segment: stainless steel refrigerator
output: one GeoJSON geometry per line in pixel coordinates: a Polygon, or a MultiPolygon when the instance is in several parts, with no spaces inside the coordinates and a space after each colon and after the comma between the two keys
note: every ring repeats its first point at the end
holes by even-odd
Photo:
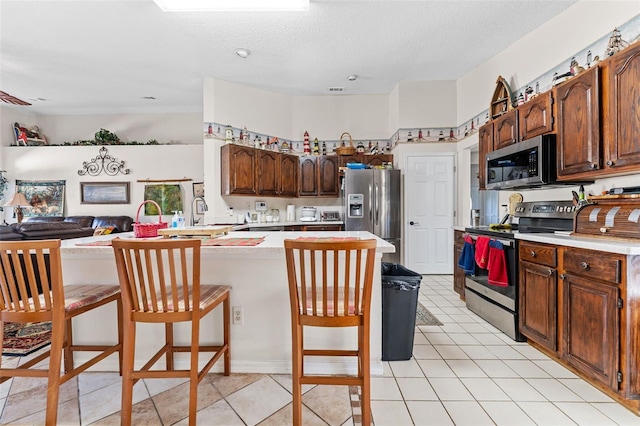
{"type": "Polygon", "coordinates": [[[395,253],[387,253],[383,255],[383,261],[388,262],[401,263],[402,255],[401,222],[402,218],[401,207],[401,171],[396,169],[346,169],[344,183],[344,222],[346,231],[368,231],[394,245],[396,249],[395,253]]]}

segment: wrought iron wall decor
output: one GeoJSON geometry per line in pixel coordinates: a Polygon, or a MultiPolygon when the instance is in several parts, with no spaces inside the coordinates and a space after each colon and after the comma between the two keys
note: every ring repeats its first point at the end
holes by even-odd
{"type": "Polygon", "coordinates": [[[119,161],[108,154],[108,150],[104,146],[99,149],[99,154],[89,162],[83,162],[83,170],[78,170],[78,174],[82,176],[87,174],[91,176],[97,176],[104,172],[105,173],[110,176],[114,176],[120,173],[125,174],[125,175],[130,173],[129,169],[124,168],[124,161],[119,161]]]}

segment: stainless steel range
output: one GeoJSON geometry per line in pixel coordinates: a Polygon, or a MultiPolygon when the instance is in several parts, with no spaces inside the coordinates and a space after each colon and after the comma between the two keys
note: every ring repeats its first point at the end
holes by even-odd
{"type": "MultiPolygon", "coordinates": [[[[490,275],[489,270],[475,263],[473,273],[467,275],[465,282],[465,296],[467,307],[474,312],[516,341],[523,341],[527,339],[519,332],[518,321],[518,241],[515,237],[515,232],[524,233],[552,233],[556,231],[571,231],[573,226],[573,218],[576,208],[571,201],[539,201],[537,202],[521,202],[516,205],[514,217],[518,225],[513,225],[511,229],[500,229],[496,230],[486,226],[466,228],[465,232],[475,241],[476,246],[483,246],[477,243],[478,238],[486,237],[490,242],[500,242],[504,255],[504,267],[506,274],[506,285],[496,285],[489,282],[490,275]]],[[[493,243],[492,246],[501,246],[493,243]]]]}

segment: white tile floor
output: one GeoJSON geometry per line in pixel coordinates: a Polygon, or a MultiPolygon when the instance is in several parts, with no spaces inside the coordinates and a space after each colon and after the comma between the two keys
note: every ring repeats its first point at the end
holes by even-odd
{"type": "MultiPolygon", "coordinates": [[[[385,362],[384,376],[372,377],[372,410],[376,426],[431,425],[550,425],[617,425],[640,426],[640,418],[557,363],[526,344],[514,342],[467,309],[452,290],[452,276],[425,276],[418,299],[445,325],[416,327],[412,360],[385,362]]],[[[227,378],[212,373],[200,386],[198,425],[286,425],[291,423],[290,375],[235,374],[227,378]]],[[[58,425],[119,425],[120,377],[113,373],[84,373],[76,380],[69,381],[61,395],[61,406],[58,425]]],[[[135,388],[134,424],[163,425],[186,424],[186,388],[183,380],[143,380],[135,388]]],[[[40,409],[46,387],[32,379],[15,379],[0,386],[0,405],[3,409],[0,423],[20,425],[43,424],[44,414],[40,409]]],[[[303,418],[305,425],[330,425],[345,426],[353,423],[347,387],[305,386],[303,418]]]]}

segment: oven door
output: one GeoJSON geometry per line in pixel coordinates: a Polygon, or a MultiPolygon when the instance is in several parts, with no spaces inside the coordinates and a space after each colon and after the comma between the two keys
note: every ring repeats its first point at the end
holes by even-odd
{"type": "MultiPolygon", "coordinates": [[[[497,286],[489,283],[489,273],[487,269],[480,268],[476,262],[474,273],[466,277],[466,286],[472,291],[513,312],[517,312],[517,305],[518,301],[517,292],[517,257],[516,240],[507,238],[497,238],[493,236],[485,236],[488,238],[500,241],[504,249],[508,282],[508,286],[497,286]]],[[[469,234],[476,241],[479,235],[469,234]]]]}

